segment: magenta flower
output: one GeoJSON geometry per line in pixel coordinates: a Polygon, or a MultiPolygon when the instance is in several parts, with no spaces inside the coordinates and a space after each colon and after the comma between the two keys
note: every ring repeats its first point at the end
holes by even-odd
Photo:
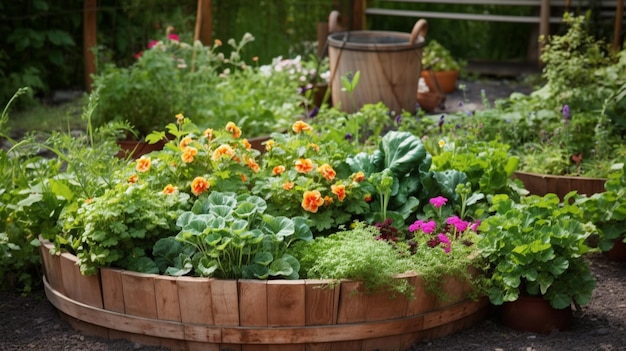
{"type": "Polygon", "coordinates": [[[423,225],[423,221],[422,220],[418,220],[411,224],[408,228],[410,232],[414,232],[421,229],[422,225],[423,225]]]}
{"type": "Polygon", "coordinates": [[[434,220],[430,220],[430,221],[423,223],[421,227],[422,231],[426,234],[430,234],[434,232],[435,230],[437,225],[435,221],[434,220]]]}
{"type": "Polygon", "coordinates": [[[441,196],[437,196],[439,197],[432,198],[428,201],[436,208],[439,208],[446,204],[448,200],[447,198],[441,196]]]}
{"type": "Polygon", "coordinates": [[[439,241],[443,244],[445,253],[449,253],[451,250],[451,242],[449,238],[443,233],[440,233],[438,236],[439,241]]]}
{"type": "Polygon", "coordinates": [[[482,221],[478,220],[476,222],[472,224],[471,229],[472,231],[477,232],[477,230],[481,222],[482,221]]]}
{"type": "Polygon", "coordinates": [[[463,232],[466,230],[470,223],[466,221],[464,221],[457,216],[453,216],[448,218],[446,222],[447,224],[452,225],[456,228],[457,232],[463,232]]]}

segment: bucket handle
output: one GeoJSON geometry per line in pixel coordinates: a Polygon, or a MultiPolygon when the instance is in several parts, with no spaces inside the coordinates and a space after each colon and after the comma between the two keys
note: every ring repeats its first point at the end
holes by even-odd
{"type": "Polygon", "coordinates": [[[416,45],[418,39],[420,35],[424,38],[426,37],[428,30],[428,24],[426,20],[424,19],[419,19],[415,24],[410,35],[410,38],[409,43],[412,45],[416,45]]]}
{"type": "Polygon", "coordinates": [[[346,30],[339,24],[340,15],[340,12],[336,10],[334,10],[329,14],[328,21],[328,25],[329,25],[328,29],[329,33],[332,33],[344,31],[346,30]]]}

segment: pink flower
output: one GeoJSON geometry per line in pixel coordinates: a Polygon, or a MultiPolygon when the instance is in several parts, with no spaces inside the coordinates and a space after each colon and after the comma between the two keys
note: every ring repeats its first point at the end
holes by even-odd
{"type": "Polygon", "coordinates": [[[413,224],[408,227],[410,228],[408,228],[410,232],[414,232],[421,229],[422,226],[424,222],[422,220],[418,220],[413,223],[413,224]]]}
{"type": "Polygon", "coordinates": [[[466,230],[470,223],[462,220],[457,216],[453,216],[448,218],[446,222],[447,224],[455,226],[456,230],[459,232],[463,232],[466,230]]]}
{"type": "Polygon", "coordinates": [[[178,42],[180,41],[179,35],[175,34],[168,34],[167,38],[170,40],[178,42]]]}
{"type": "Polygon", "coordinates": [[[157,46],[158,41],[156,40],[150,40],[148,44],[148,47],[149,49],[155,46],[156,44],[157,46]]]}
{"type": "Polygon", "coordinates": [[[478,220],[476,222],[472,224],[471,229],[472,231],[477,232],[477,230],[481,222],[482,221],[478,220]]]}
{"type": "Polygon", "coordinates": [[[432,198],[428,201],[436,208],[439,208],[446,204],[448,200],[447,198],[441,196],[437,196],[439,197],[432,198]]]}
{"type": "Polygon", "coordinates": [[[414,232],[420,230],[425,234],[429,234],[434,232],[436,228],[436,222],[432,220],[425,222],[422,220],[418,220],[408,227],[410,232],[414,232]]]}
{"type": "Polygon", "coordinates": [[[441,233],[438,236],[440,243],[444,244],[444,251],[447,253],[449,253],[451,249],[451,242],[450,240],[445,234],[441,233]]]}

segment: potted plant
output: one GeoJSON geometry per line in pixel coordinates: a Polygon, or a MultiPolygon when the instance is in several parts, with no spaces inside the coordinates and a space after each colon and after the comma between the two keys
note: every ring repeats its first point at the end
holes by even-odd
{"type": "Polygon", "coordinates": [[[449,50],[436,40],[430,40],[424,48],[422,56],[422,69],[421,76],[425,81],[430,91],[437,92],[441,92],[445,94],[453,92],[456,88],[456,84],[462,65],[460,61],[454,58],[449,50]]]}
{"type": "Polygon", "coordinates": [[[559,198],[553,193],[541,197],[534,195],[522,198],[520,203],[516,203],[505,195],[497,195],[493,197],[491,210],[493,214],[485,219],[480,226],[481,237],[477,244],[482,256],[488,261],[489,269],[486,273],[490,279],[489,298],[493,305],[502,305],[502,319],[504,324],[516,329],[549,334],[554,329],[564,330],[569,327],[572,303],[577,307],[588,303],[595,285],[595,281],[589,270],[589,264],[584,255],[589,251],[586,241],[591,233],[583,224],[582,209],[568,201],[575,193],[570,193],[562,204],[559,198]],[[540,308],[537,312],[532,306],[540,308]]]}
{"type": "Polygon", "coordinates": [[[620,261],[626,261],[626,164],[623,163],[614,165],[613,170],[605,184],[606,191],[577,199],[578,204],[584,209],[585,217],[596,225],[598,233],[598,246],[600,250],[607,253],[609,259],[620,261]]]}

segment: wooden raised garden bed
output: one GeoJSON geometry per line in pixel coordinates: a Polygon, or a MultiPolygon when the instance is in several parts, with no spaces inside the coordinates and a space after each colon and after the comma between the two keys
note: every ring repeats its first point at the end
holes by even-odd
{"type": "Polygon", "coordinates": [[[516,171],[512,177],[520,180],[528,191],[533,195],[537,195],[542,196],[549,193],[554,193],[558,195],[561,200],[569,192],[575,190],[580,194],[591,195],[605,191],[604,185],[607,179],[603,178],[580,177],[572,176],[561,176],[532,173],[530,172],[516,171]]]}
{"type": "Polygon", "coordinates": [[[209,278],[175,277],[139,273],[116,269],[104,268],[95,276],[82,276],[76,263],[76,257],[70,254],[52,255],[49,250],[54,246],[48,241],[42,240],[41,252],[45,272],[44,281],[47,298],[59,311],[62,317],[81,333],[107,338],[121,338],[148,345],[160,345],[175,350],[227,350],[247,351],[266,350],[297,351],[314,350],[407,350],[414,342],[443,336],[468,327],[482,319],[488,306],[486,298],[476,301],[467,298],[469,287],[451,278],[446,281],[442,289],[450,298],[445,301],[426,293],[422,279],[414,274],[406,274],[398,279],[408,279],[415,288],[416,299],[408,299],[401,295],[393,299],[385,294],[363,294],[361,282],[345,281],[330,287],[329,281],[311,280],[222,280],[209,278]]]}

